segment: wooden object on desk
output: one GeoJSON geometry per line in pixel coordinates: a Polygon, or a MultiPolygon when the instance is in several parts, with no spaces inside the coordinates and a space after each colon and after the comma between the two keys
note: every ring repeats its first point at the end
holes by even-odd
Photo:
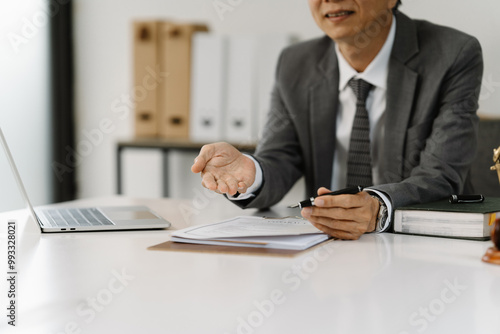
{"type": "Polygon", "coordinates": [[[472,163],[471,170],[471,180],[476,193],[481,194],[486,197],[492,197],[500,196],[500,186],[498,174],[493,171],[489,171],[491,165],[496,163],[495,159],[492,160],[493,148],[498,147],[500,143],[500,119],[487,119],[483,117],[479,120],[478,129],[478,144],[476,156],[472,163]]]}
{"type": "Polygon", "coordinates": [[[500,147],[493,149],[493,160],[495,164],[489,168],[492,170],[496,170],[497,172],[498,178],[500,183],[500,147]]]}
{"type": "Polygon", "coordinates": [[[485,262],[493,264],[497,264],[500,265],[500,250],[499,252],[500,246],[500,219],[497,219],[491,233],[491,238],[494,244],[494,247],[490,247],[485,254],[482,259],[485,262]]]}
{"type": "MultiPolygon", "coordinates": [[[[491,231],[491,238],[494,244],[494,247],[490,247],[485,254],[482,259],[485,262],[500,265],[500,218],[496,220],[494,226],[491,231]]],[[[500,147],[496,148],[498,149],[493,149],[493,160],[495,165],[490,168],[492,170],[496,170],[498,175],[499,181],[500,183],[500,147]]]]}
{"type": "Polygon", "coordinates": [[[213,245],[189,244],[169,241],[149,247],[148,250],[172,251],[183,252],[212,253],[218,253],[242,255],[274,256],[283,257],[293,257],[300,254],[314,250],[325,245],[326,243],[333,242],[333,238],[305,250],[272,249],[270,248],[244,247],[213,245]]]}

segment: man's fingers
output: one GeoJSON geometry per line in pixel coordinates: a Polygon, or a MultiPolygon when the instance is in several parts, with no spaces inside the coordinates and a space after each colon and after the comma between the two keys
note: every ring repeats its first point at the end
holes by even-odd
{"type": "Polygon", "coordinates": [[[320,196],[327,193],[328,193],[332,191],[330,190],[329,189],[324,187],[320,187],[317,192],[318,196],[320,196]]]}
{"type": "MultiPolygon", "coordinates": [[[[240,186],[238,181],[232,176],[228,174],[227,174],[222,176],[222,177],[217,179],[218,186],[218,190],[222,193],[226,193],[232,196],[233,196],[238,192],[240,191],[240,186]]],[[[246,191],[246,187],[242,190],[246,191]]]]}
{"type": "Polygon", "coordinates": [[[329,218],[321,217],[314,217],[308,220],[315,226],[324,232],[329,234],[333,236],[341,238],[340,235],[342,233],[347,233],[351,235],[350,239],[354,238],[352,237],[357,235],[356,240],[361,235],[366,232],[366,225],[351,221],[333,220],[329,218]]]}
{"type": "Polygon", "coordinates": [[[238,182],[235,178],[228,175],[225,175],[222,177],[217,176],[209,172],[202,172],[202,185],[206,188],[210,190],[215,191],[222,194],[226,193],[232,196],[238,192],[243,193],[247,190],[247,188],[244,182],[238,182]]]}
{"type": "Polygon", "coordinates": [[[315,199],[315,205],[318,207],[333,207],[352,208],[356,208],[361,207],[365,205],[367,200],[371,199],[371,196],[366,192],[361,192],[355,195],[349,194],[330,196],[331,195],[324,196],[320,196],[315,199]]]}
{"type": "Polygon", "coordinates": [[[325,207],[310,207],[305,209],[307,215],[308,212],[311,217],[322,217],[335,220],[346,221],[354,221],[361,222],[370,221],[372,214],[371,210],[366,209],[362,208],[349,208],[335,207],[331,208],[325,207]]]}
{"type": "Polygon", "coordinates": [[[198,155],[195,159],[193,164],[190,170],[194,173],[199,173],[203,171],[204,170],[207,163],[213,157],[215,150],[215,148],[213,144],[207,144],[202,147],[199,154],[198,155]]]}
{"type": "Polygon", "coordinates": [[[349,232],[355,234],[361,234],[366,233],[367,225],[355,221],[349,220],[337,220],[326,217],[312,217],[307,220],[317,225],[321,225],[331,229],[349,232]]]}
{"type": "Polygon", "coordinates": [[[202,176],[202,185],[206,188],[213,191],[217,190],[218,185],[214,177],[211,173],[203,173],[202,176]]]}
{"type": "Polygon", "coordinates": [[[335,229],[321,224],[317,224],[312,222],[313,225],[320,230],[325,233],[335,238],[346,240],[355,240],[359,239],[360,235],[354,234],[350,232],[342,230],[335,229]]]}
{"type": "Polygon", "coordinates": [[[229,176],[225,176],[223,179],[228,188],[228,189],[227,193],[232,196],[235,195],[238,190],[238,181],[234,178],[229,176]]]}
{"type": "Polygon", "coordinates": [[[202,172],[206,163],[197,157],[194,162],[192,166],[191,167],[191,171],[194,173],[198,173],[202,172]]]}
{"type": "Polygon", "coordinates": [[[229,188],[226,183],[226,182],[221,179],[218,179],[216,180],[217,184],[217,190],[221,193],[227,193],[229,188]]]}
{"type": "Polygon", "coordinates": [[[336,207],[337,208],[328,208],[312,207],[308,207],[303,209],[305,215],[312,217],[323,217],[338,220],[352,220],[352,211],[348,209],[336,207]]]}
{"type": "Polygon", "coordinates": [[[343,239],[357,239],[363,233],[367,232],[367,224],[364,224],[363,221],[358,221],[359,217],[353,217],[352,210],[348,210],[340,208],[333,209],[328,207],[324,209],[320,208],[309,207],[303,209],[301,213],[305,218],[320,230],[332,236],[343,239]],[[340,216],[345,219],[339,219],[340,216]],[[334,210],[337,215],[334,215],[334,210]]]}
{"type": "Polygon", "coordinates": [[[248,188],[246,184],[244,183],[246,182],[238,182],[238,192],[240,193],[244,193],[246,192],[248,188]]]}

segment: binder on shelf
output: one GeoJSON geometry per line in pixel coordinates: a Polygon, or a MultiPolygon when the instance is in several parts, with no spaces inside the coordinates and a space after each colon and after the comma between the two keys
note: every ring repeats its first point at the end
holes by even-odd
{"type": "MultiPolygon", "coordinates": [[[[134,87],[143,87],[145,78],[151,75],[151,72],[156,70],[158,62],[158,37],[160,21],[135,21],[133,24],[133,61],[134,73],[133,77],[134,87]]],[[[158,110],[157,107],[157,93],[156,89],[151,89],[145,94],[136,97],[134,110],[135,118],[135,135],[138,137],[153,137],[157,135],[158,110]]]]}
{"type": "Polygon", "coordinates": [[[161,137],[168,138],[189,138],[190,85],[191,67],[191,42],[193,33],[200,31],[208,31],[207,26],[196,24],[176,24],[169,22],[162,22],[160,29],[160,70],[167,73],[166,79],[159,85],[158,96],[158,105],[160,118],[159,123],[159,133],[161,137]]]}
{"type": "Polygon", "coordinates": [[[228,36],[228,52],[227,71],[228,69],[227,83],[225,129],[225,139],[230,142],[235,143],[251,143],[256,141],[256,97],[255,52],[256,38],[247,36],[228,36]]]}
{"type": "Polygon", "coordinates": [[[226,69],[227,41],[226,37],[221,35],[201,33],[193,34],[192,57],[191,88],[191,107],[189,139],[194,142],[210,142],[222,140],[223,129],[225,96],[226,90],[226,69]]]}
{"type": "Polygon", "coordinates": [[[275,76],[278,59],[280,54],[283,49],[294,42],[294,37],[290,34],[268,34],[259,36],[257,48],[257,61],[256,59],[258,89],[257,100],[257,111],[256,115],[257,131],[256,135],[258,138],[264,128],[264,127],[271,104],[271,96],[275,80],[275,76]]]}

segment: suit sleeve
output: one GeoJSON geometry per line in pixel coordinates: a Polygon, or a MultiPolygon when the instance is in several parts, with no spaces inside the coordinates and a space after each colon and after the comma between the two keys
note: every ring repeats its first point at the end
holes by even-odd
{"type": "MultiPolygon", "coordinates": [[[[483,64],[481,48],[478,41],[474,38],[470,38],[464,45],[453,63],[447,71],[440,87],[437,104],[437,115],[432,122],[431,130],[419,155],[419,164],[410,170],[406,178],[399,182],[380,185],[372,188],[382,191],[388,195],[396,208],[405,205],[436,200],[455,194],[462,193],[469,174],[471,164],[475,157],[477,145],[477,130],[478,118],[476,114],[483,70],[483,64]]],[[[413,152],[406,152],[406,158],[413,152]]]]}

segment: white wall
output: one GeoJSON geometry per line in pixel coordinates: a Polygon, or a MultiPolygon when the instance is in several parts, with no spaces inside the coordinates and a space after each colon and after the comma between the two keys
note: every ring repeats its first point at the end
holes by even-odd
{"type": "MultiPolygon", "coordinates": [[[[110,195],[115,193],[115,142],[120,138],[130,138],[133,134],[132,108],[128,118],[122,120],[114,116],[111,105],[118,103],[122,97],[130,93],[132,83],[131,46],[131,20],[143,18],[169,18],[177,20],[200,21],[209,24],[212,31],[235,34],[277,32],[291,32],[303,39],[319,36],[321,32],[316,26],[310,15],[306,0],[219,0],[233,8],[221,14],[214,6],[215,0],[135,0],[75,0],[75,28],[76,82],[77,142],[86,151],[78,172],[79,197],[110,195]],[[109,118],[113,123],[113,132],[98,136],[99,122],[109,118]]],[[[484,0],[474,3],[464,0],[449,1],[441,0],[404,0],[401,10],[414,17],[426,19],[455,27],[477,36],[482,44],[486,63],[485,78],[489,80],[481,96],[481,113],[500,116],[500,111],[497,107],[500,103],[500,72],[496,62],[500,57],[500,44],[494,33],[500,30],[500,22],[494,18],[500,11],[500,5],[497,0],[484,0]]],[[[192,158],[187,158],[183,169],[189,177],[189,165],[192,158]]]]}
{"type": "MultiPolygon", "coordinates": [[[[1,1],[0,6],[0,57],[0,126],[3,130],[28,192],[34,204],[44,204],[49,203],[52,197],[51,182],[50,120],[49,115],[50,108],[49,53],[48,19],[50,15],[47,11],[45,2],[37,0],[24,0],[22,1],[1,1]]],[[[3,163],[0,167],[0,208],[12,209],[11,204],[19,208],[14,200],[18,192],[13,182],[9,183],[11,179],[11,174],[5,159],[1,157],[3,163]]]]}
{"type": "Polygon", "coordinates": [[[479,113],[482,115],[500,117],[500,39],[497,34],[500,30],[500,20],[497,18],[500,13],[500,2],[497,0],[483,0],[474,2],[463,0],[448,1],[442,0],[402,0],[404,5],[400,9],[414,18],[425,19],[443,25],[454,27],[478,38],[482,47],[485,66],[483,81],[482,91],[480,95],[480,104],[479,113]]]}

